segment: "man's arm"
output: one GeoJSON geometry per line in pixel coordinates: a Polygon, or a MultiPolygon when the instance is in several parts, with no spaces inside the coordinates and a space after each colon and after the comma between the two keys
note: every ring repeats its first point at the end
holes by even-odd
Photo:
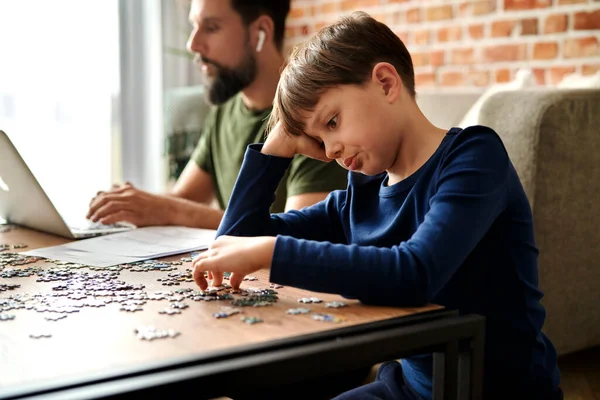
{"type": "Polygon", "coordinates": [[[169,194],[174,199],[169,210],[169,220],[172,225],[178,225],[205,228],[208,229],[217,229],[225,212],[209,205],[214,199],[214,187],[211,175],[200,168],[194,160],[190,160],[183,171],[169,194]]]}
{"type": "Polygon", "coordinates": [[[175,197],[189,200],[208,205],[214,200],[214,188],[211,175],[199,167],[197,163],[192,160],[190,160],[175,183],[169,194],[175,197]]]}
{"type": "Polygon", "coordinates": [[[105,224],[111,224],[123,221],[129,222],[139,227],[157,225],[176,225],[210,229],[217,229],[223,216],[223,211],[212,207],[208,204],[214,198],[214,193],[211,176],[200,168],[194,161],[190,161],[169,195],[156,195],[140,190],[129,184],[124,185],[109,192],[101,192],[93,199],[88,216],[92,221],[98,221],[105,224]]]}

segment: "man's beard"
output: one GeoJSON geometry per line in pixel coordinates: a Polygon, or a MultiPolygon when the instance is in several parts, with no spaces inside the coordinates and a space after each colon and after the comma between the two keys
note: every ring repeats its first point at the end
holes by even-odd
{"type": "Polygon", "coordinates": [[[247,52],[238,66],[233,68],[224,67],[211,60],[205,58],[200,60],[203,63],[211,65],[215,68],[215,75],[212,79],[205,75],[208,100],[212,105],[220,105],[224,103],[251,84],[256,77],[257,71],[256,61],[251,52],[247,52]]]}

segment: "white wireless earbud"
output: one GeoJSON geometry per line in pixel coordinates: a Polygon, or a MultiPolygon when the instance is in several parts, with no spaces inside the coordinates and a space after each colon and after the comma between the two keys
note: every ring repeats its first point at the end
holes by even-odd
{"type": "Polygon", "coordinates": [[[260,52],[262,49],[266,36],[265,32],[263,30],[259,30],[258,35],[258,41],[257,43],[256,52],[260,52]]]}

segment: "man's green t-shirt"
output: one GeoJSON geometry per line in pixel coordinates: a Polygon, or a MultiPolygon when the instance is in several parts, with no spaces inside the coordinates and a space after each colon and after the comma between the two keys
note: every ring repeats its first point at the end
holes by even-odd
{"type": "MultiPolygon", "coordinates": [[[[222,105],[212,109],[204,123],[202,135],[191,157],[201,169],[211,174],[217,200],[221,209],[225,209],[228,203],[241,166],[248,145],[254,143],[262,143],[265,139],[265,129],[271,109],[257,112],[250,110],[244,104],[240,93],[222,105]]],[[[296,155],[280,184],[276,192],[276,198],[271,208],[271,212],[283,212],[287,197],[305,193],[322,192],[328,192],[338,189],[345,189],[347,185],[347,171],[334,162],[326,163],[300,155],[296,155]]]]}

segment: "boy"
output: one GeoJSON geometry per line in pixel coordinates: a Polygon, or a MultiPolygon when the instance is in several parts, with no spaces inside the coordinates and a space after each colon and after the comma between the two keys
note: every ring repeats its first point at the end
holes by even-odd
{"type": "MultiPolygon", "coordinates": [[[[234,272],[229,282],[238,287],[244,275],[269,267],[271,282],[351,297],[374,305],[411,306],[434,302],[462,312],[486,315],[484,399],[561,399],[555,348],[541,330],[545,316],[537,286],[537,258],[530,205],[499,136],[489,128],[481,126],[446,130],[433,126],[416,106],[412,61],[406,48],[390,29],[363,13],[356,13],[319,32],[293,54],[280,79],[270,123],[273,128],[264,145],[249,145],[230,205],[218,230],[219,239],[194,261],[194,278],[201,288],[208,286],[203,274],[207,270],[214,286],[222,283],[222,271],[234,272]],[[350,171],[348,189],[331,193],[325,201],[298,211],[269,215],[269,209],[275,188],[294,154],[299,153],[323,160],[335,160],[350,171]]],[[[424,399],[432,398],[432,356],[424,355],[382,364],[375,382],[339,395],[339,399],[369,398],[424,399]]]]}

